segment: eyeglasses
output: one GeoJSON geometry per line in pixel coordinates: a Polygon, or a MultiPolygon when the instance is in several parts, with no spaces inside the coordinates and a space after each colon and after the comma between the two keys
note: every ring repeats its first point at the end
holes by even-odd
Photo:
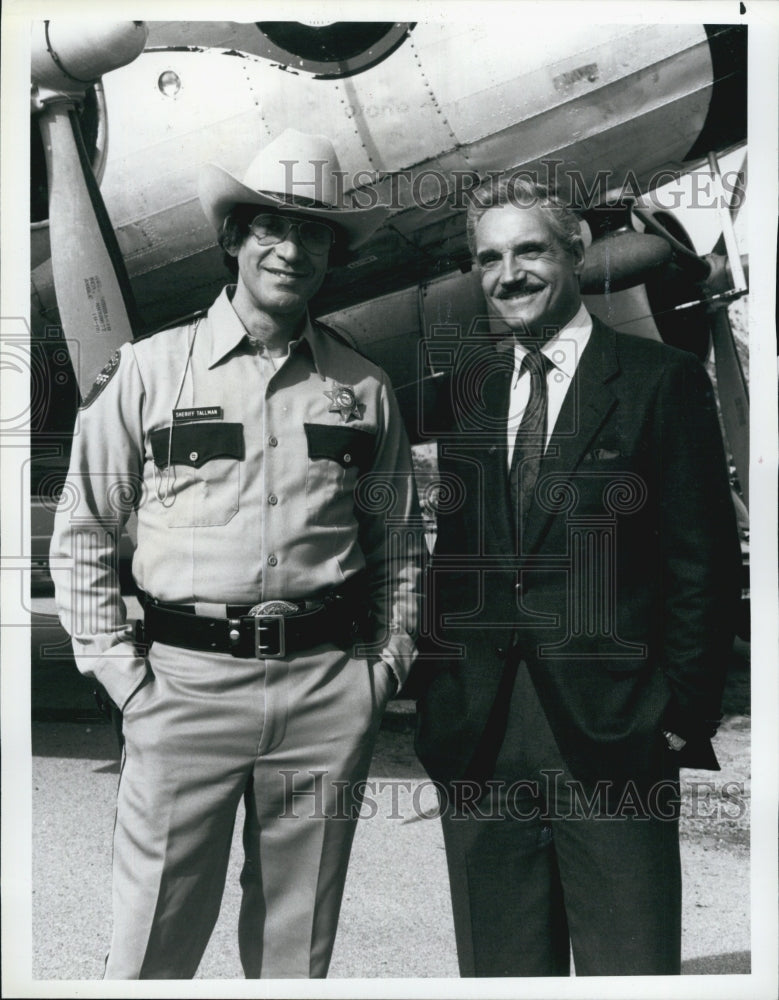
{"type": "Polygon", "coordinates": [[[249,230],[261,245],[266,246],[278,244],[286,240],[292,228],[296,228],[303,248],[312,254],[319,255],[326,253],[334,242],[335,234],[332,228],[326,224],[316,221],[292,219],[282,215],[272,214],[259,214],[249,224],[249,230]]]}

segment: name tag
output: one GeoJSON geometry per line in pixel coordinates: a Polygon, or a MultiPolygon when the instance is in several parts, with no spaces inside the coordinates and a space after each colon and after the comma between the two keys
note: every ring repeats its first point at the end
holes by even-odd
{"type": "Polygon", "coordinates": [[[215,419],[223,419],[223,407],[211,406],[213,407],[202,407],[186,409],[173,409],[173,421],[193,421],[215,419]]]}

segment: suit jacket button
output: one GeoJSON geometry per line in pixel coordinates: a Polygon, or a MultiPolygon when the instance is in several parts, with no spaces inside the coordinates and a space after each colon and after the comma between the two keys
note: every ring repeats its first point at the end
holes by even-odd
{"type": "Polygon", "coordinates": [[[514,587],[514,588],[517,593],[521,593],[523,588],[523,587],[522,583],[516,583],[514,587]]]}
{"type": "Polygon", "coordinates": [[[497,646],[499,647],[496,647],[496,654],[497,654],[499,658],[505,658],[506,652],[505,648],[501,646],[497,646]]]}

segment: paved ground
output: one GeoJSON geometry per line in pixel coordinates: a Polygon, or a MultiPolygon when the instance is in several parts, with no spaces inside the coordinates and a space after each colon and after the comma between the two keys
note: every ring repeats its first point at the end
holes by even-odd
{"type": "MultiPolygon", "coordinates": [[[[419,818],[420,806],[432,807],[431,789],[412,752],[409,704],[395,703],[382,731],[373,765],[375,814],[358,825],[330,978],[457,977],[457,968],[442,841],[438,819],[419,818]]],[[[58,719],[39,708],[38,715],[53,720],[33,722],[33,976],[34,980],[98,980],[110,933],[110,843],[118,768],[113,730],[84,711],[79,722],[77,709],[58,719]]],[[[729,714],[717,742],[723,772],[686,772],[682,835],[684,878],[684,973],[749,973],[749,689],[747,664],[743,655],[734,667],[729,685],[729,714]]],[[[218,980],[242,978],[235,936],[239,900],[237,883],[241,842],[236,837],[221,916],[198,976],[218,980]]]]}

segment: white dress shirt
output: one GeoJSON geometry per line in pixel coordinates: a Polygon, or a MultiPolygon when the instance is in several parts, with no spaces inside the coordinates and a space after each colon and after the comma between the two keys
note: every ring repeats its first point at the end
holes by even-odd
{"type": "MultiPolygon", "coordinates": [[[[592,319],[583,303],[573,318],[552,338],[545,343],[541,350],[552,362],[547,375],[547,388],[548,394],[546,447],[549,441],[581,356],[589,340],[592,329],[592,319]]],[[[529,399],[531,378],[527,370],[520,375],[521,365],[527,350],[518,338],[506,338],[498,347],[502,350],[514,349],[514,372],[510,393],[507,426],[507,437],[508,447],[507,462],[510,469],[516,434],[529,399]]]]}

